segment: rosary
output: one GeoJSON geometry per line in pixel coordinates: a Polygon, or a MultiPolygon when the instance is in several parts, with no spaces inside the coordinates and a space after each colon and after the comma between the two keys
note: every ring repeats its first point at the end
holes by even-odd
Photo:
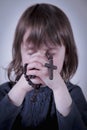
{"type": "MultiPolygon", "coordinates": [[[[29,64],[25,64],[24,67],[23,71],[26,81],[27,79],[28,84],[32,86],[33,87],[35,91],[34,90],[34,95],[32,96],[31,101],[33,101],[33,103],[36,99],[37,94],[39,89],[41,85],[42,84],[34,84],[31,80],[31,79],[37,77],[34,75],[27,75],[26,73],[27,69],[27,65],[29,64]]],[[[56,70],[57,68],[57,66],[54,66],[53,63],[53,57],[51,56],[48,57],[49,63],[45,63],[45,67],[47,67],[49,72],[49,79],[52,80],[53,80],[53,70],[56,70]]]]}

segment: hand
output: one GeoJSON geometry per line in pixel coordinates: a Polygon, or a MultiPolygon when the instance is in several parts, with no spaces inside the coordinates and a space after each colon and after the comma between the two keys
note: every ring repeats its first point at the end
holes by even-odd
{"type": "Polygon", "coordinates": [[[28,64],[27,62],[28,66],[27,64],[27,69],[26,74],[28,75],[35,75],[36,77],[30,80],[35,84],[44,84],[43,80],[41,80],[40,75],[42,75],[43,72],[45,72],[45,69],[48,74],[47,68],[43,65],[48,61],[47,58],[45,56],[39,53],[35,53],[35,55],[34,53],[32,57],[31,55],[31,59],[30,57],[28,64]],[[35,74],[33,74],[33,73],[34,73],[35,74]]]}
{"type": "Polygon", "coordinates": [[[52,86],[56,86],[54,85],[59,83],[59,80],[56,78],[58,78],[58,74],[60,78],[60,73],[59,75],[58,70],[53,70],[54,76],[53,80],[51,80],[49,79],[49,75],[48,68],[45,67],[45,63],[49,62],[46,56],[43,55],[39,53],[35,53],[34,55],[33,53],[33,57],[32,55],[29,61],[27,68],[27,75],[36,75],[36,78],[31,80],[33,81],[32,82],[36,84],[37,84],[39,83],[44,84],[51,87],[52,86]],[[57,79],[58,81],[56,84],[55,80],[57,79]],[[33,70],[31,69],[36,68],[33,70]]]}

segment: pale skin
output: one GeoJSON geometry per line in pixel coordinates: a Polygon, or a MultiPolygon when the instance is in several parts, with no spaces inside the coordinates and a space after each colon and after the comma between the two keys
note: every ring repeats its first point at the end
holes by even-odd
{"type": "MultiPolygon", "coordinates": [[[[65,48],[62,44],[62,46],[55,46],[57,47],[50,46],[50,48],[48,48],[45,46],[43,46],[39,49],[35,50],[35,49],[32,43],[31,42],[27,48],[26,45],[26,40],[29,34],[29,32],[27,31],[24,36],[23,39],[23,43],[21,45],[21,49],[22,63],[23,67],[25,63],[28,63],[27,70],[27,75],[36,75],[36,78],[31,80],[33,83],[38,84],[40,83],[46,86],[49,86],[50,89],[52,89],[54,95],[55,105],[56,103],[56,108],[63,116],[67,116],[69,114],[72,102],[72,100],[67,88],[67,87],[63,79],[60,74],[61,71],[63,66],[65,55],[65,48]],[[57,70],[54,70],[53,73],[53,80],[50,80],[49,77],[48,68],[44,67],[45,63],[48,63],[48,60],[45,54],[48,50],[49,54],[53,55],[53,62],[56,67],[57,65],[57,70]],[[36,68],[38,70],[31,70],[32,68],[36,68]]],[[[29,85],[25,79],[24,75],[22,75],[20,79],[14,86],[10,91],[8,94],[8,95],[10,99],[14,104],[14,105],[19,106],[22,104],[25,97],[27,93],[28,92],[32,90],[33,88],[29,85]]]]}

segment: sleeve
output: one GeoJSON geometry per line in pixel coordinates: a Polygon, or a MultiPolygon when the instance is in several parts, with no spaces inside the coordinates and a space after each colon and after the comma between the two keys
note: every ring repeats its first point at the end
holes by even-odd
{"type": "Polygon", "coordinates": [[[0,91],[0,100],[1,98],[0,103],[0,130],[8,130],[13,126],[11,125],[15,122],[14,121],[16,118],[19,112],[20,112],[21,106],[19,107],[15,106],[10,100],[11,99],[9,99],[7,94],[5,94],[5,92],[0,91]]]}
{"type": "Polygon", "coordinates": [[[69,114],[65,117],[63,116],[57,111],[58,122],[59,126],[59,130],[87,130],[87,103],[85,99],[81,89],[78,87],[76,87],[76,88],[72,90],[71,94],[72,98],[73,102],[72,100],[71,110],[69,114]]]}

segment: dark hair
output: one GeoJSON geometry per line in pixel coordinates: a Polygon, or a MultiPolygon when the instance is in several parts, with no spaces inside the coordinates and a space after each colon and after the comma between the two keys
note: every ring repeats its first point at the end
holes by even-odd
{"type": "Polygon", "coordinates": [[[18,79],[22,75],[23,71],[21,64],[22,61],[21,56],[21,44],[23,40],[23,37],[28,28],[29,29],[32,30],[31,31],[28,38],[29,41],[33,41],[31,42],[37,47],[41,46],[43,44],[47,44],[49,40],[50,42],[50,43],[56,46],[57,45],[64,45],[66,50],[65,57],[65,59],[62,71],[61,70],[61,75],[65,81],[70,79],[74,74],[76,71],[78,64],[78,60],[77,51],[75,43],[71,26],[69,20],[64,12],[59,8],[54,5],[42,3],[43,4],[37,4],[33,5],[25,10],[18,22],[15,32],[15,35],[13,43],[12,53],[12,57],[13,57],[12,61],[9,65],[8,70],[8,77],[11,81],[11,75],[14,70],[14,72],[16,77],[14,78],[18,79]]]}

